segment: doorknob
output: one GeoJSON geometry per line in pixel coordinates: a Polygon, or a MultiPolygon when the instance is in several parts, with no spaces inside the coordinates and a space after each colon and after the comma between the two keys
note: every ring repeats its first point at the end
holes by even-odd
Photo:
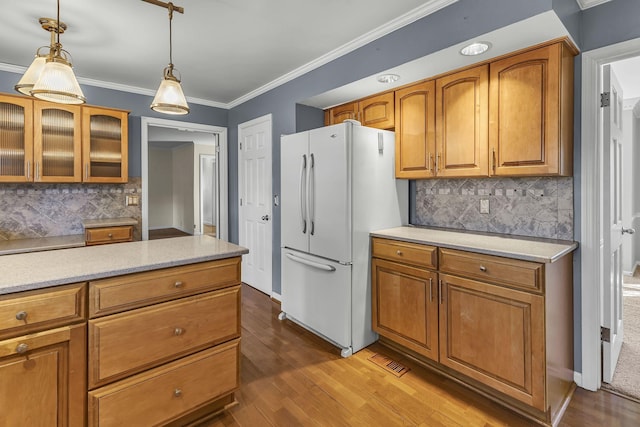
{"type": "Polygon", "coordinates": [[[268,221],[269,220],[269,216],[268,214],[261,217],[261,219],[265,221],[268,221]]]}
{"type": "Polygon", "coordinates": [[[635,233],[635,229],[633,228],[626,228],[622,227],[621,231],[624,236],[625,233],[629,234],[633,234],[635,233]]]}

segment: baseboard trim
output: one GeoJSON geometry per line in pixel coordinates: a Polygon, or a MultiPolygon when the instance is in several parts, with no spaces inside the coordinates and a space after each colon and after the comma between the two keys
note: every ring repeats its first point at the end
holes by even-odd
{"type": "Polygon", "coordinates": [[[276,302],[281,304],[282,298],[281,294],[277,293],[272,291],[271,295],[271,299],[276,302]]]}
{"type": "Polygon", "coordinates": [[[582,373],[574,371],[574,382],[575,382],[577,386],[582,387],[582,373]]]}

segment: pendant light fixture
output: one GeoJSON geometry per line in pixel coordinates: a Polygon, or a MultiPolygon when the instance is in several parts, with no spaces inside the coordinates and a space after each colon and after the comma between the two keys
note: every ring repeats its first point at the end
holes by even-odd
{"type": "Polygon", "coordinates": [[[189,107],[180,84],[180,79],[174,75],[174,66],[172,60],[172,20],[174,11],[184,14],[184,8],[176,6],[172,2],[166,3],[156,0],[142,0],[150,3],[167,8],[169,13],[169,65],[163,69],[163,78],[150,107],[154,111],[167,114],[178,115],[189,114],[189,107]]]}
{"type": "MultiPolygon", "coordinates": [[[[57,103],[70,104],[82,104],[86,102],[85,98],[74,74],[72,68],[71,58],[68,52],[61,47],[60,40],[60,34],[66,29],[66,25],[60,23],[60,0],[57,0],[57,20],[48,20],[55,23],[55,33],[57,37],[54,43],[52,32],[52,42],[49,48],[49,52],[45,59],[44,64],[40,73],[32,88],[29,90],[29,94],[39,99],[57,103]]],[[[24,85],[29,85],[32,78],[29,74],[31,70],[35,74],[39,65],[37,60],[41,65],[42,61],[38,56],[34,61],[35,68],[33,71],[30,66],[23,78],[28,78],[24,85]]],[[[15,89],[21,91],[19,87],[22,84],[19,82],[15,89]]],[[[44,28],[47,29],[43,23],[43,17],[40,21],[44,28]]]]}

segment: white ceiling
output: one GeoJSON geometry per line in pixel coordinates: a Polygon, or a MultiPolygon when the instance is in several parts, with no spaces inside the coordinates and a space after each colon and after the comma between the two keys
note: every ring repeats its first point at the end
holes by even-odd
{"type": "MultiPolygon", "coordinates": [[[[182,75],[184,91],[190,102],[226,108],[230,108],[369,42],[458,0],[321,0],[175,0],[176,5],[185,8],[185,14],[173,13],[173,62],[182,75]]],[[[155,93],[168,59],[168,13],[166,9],[138,0],[89,1],[85,0],[60,0],[61,20],[70,27],[61,37],[62,46],[73,55],[75,72],[81,83],[151,95],[155,93]]],[[[548,12],[477,38],[492,42],[493,48],[481,57],[462,57],[458,52],[463,43],[387,71],[402,75],[398,86],[547,40],[568,35],[554,12],[548,12]]],[[[0,69],[22,73],[31,61],[37,48],[49,43],[49,34],[38,25],[39,17],[56,17],[56,0],[30,0],[13,3],[0,14],[0,26],[3,30],[3,41],[0,45],[0,69]]],[[[308,105],[324,108],[394,87],[381,85],[373,76],[304,101],[308,105]]],[[[611,0],[576,0],[583,9],[611,0]]],[[[622,64],[614,70],[623,77],[626,73],[622,64]]],[[[623,82],[626,94],[636,93],[623,82]]]]}

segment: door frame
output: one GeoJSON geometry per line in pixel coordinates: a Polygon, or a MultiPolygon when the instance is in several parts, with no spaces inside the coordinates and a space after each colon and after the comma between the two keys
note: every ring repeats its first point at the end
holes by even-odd
{"type": "Polygon", "coordinates": [[[581,222],[580,226],[581,288],[581,328],[582,372],[575,372],[574,379],[579,386],[592,391],[598,390],[602,384],[601,371],[602,365],[600,331],[601,317],[600,305],[601,301],[600,287],[601,267],[601,256],[607,231],[603,231],[602,218],[600,212],[600,203],[602,199],[602,153],[603,147],[599,95],[602,90],[602,66],[608,63],[640,55],[640,38],[638,38],[582,53],[581,165],[580,174],[580,214],[581,222]]]}
{"type": "MultiPolygon", "coordinates": [[[[209,159],[213,159],[216,163],[214,174],[215,174],[215,193],[219,195],[219,186],[220,176],[219,178],[218,156],[211,154],[199,154],[199,169],[200,189],[199,193],[200,203],[200,229],[204,235],[204,209],[203,204],[204,194],[202,182],[203,180],[203,164],[205,160],[209,159]]],[[[219,209],[219,204],[217,199],[216,201],[216,206],[214,210],[215,221],[216,231],[216,236],[218,235],[219,221],[220,214],[219,209]]],[[[216,141],[216,147],[220,148],[219,145],[216,141]]]]}
{"type": "Polygon", "coordinates": [[[228,240],[228,145],[227,128],[223,127],[187,122],[149,117],[142,116],[141,119],[141,168],[142,190],[142,240],[148,240],[148,204],[149,200],[148,187],[148,172],[149,168],[148,161],[149,148],[148,133],[149,126],[162,127],[180,130],[206,132],[218,135],[219,155],[218,159],[219,177],[219,222],[220,230],[218,234],[218,238],[224,240],[228,240]]]}

